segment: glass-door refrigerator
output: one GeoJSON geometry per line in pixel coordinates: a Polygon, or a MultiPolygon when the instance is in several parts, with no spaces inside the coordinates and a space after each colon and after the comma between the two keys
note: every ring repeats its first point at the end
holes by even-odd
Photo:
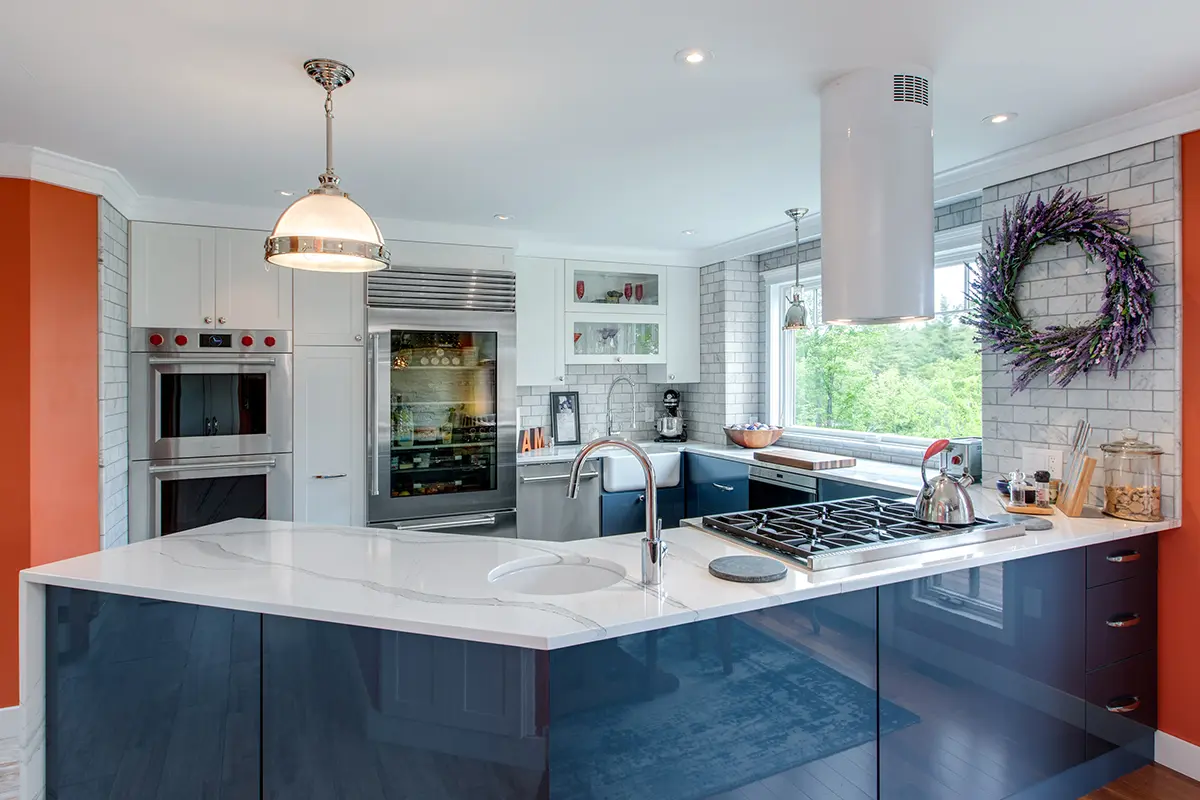
{"type": "Polygon", "coordinates": [[[369,521],[373,526],[511,537],[516,535],[515,279],[509,272],[406,270],[392,269],[368,277],[368,395],[369,521]]]}

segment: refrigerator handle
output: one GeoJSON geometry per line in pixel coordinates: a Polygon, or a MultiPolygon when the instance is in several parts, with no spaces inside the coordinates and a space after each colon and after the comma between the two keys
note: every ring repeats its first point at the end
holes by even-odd
{"type": "Polygon", "coordinates": [[[371,342],[367,386],[369,401],[368,422],[369,430],[368,434],[369,440],[370,461],[368,468],[370,479],[370,496],[378,496],[380,492],[379,467],[380,446],[378,425],[379,407],[377,392],[377,379],[376,372],[379,361],[379,333],[371,333],[370,338],[371,342]]]}

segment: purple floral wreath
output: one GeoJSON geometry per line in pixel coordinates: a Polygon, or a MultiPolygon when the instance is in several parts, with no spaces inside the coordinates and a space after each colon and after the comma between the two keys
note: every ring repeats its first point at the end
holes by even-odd
{"type": "Polygon", "coordinates": [[[984,251],[979,254],[968,294],[971,306],[963,320],[977,327],[976,340],[991,350],[1015,356],[1008,366],[1014,374],[1012,393],[1026,389],[1035,377],[1047,373],[1051,382],[1063,387],[1096,365],[1104,364],[1109,375],[1114,376],[1152,343],[1151,317],[1156,279],[1130,237],[1127,213],[1102,207],[1103,199],[1061,189],[1047,202],[1039,197],[1032,206],[1029,194],[1016,202],[1011,212],[1005,209],[998,231],[989,232],[984,251]],[[1099,316],[1083,325],[1049,327],[1042,331],[1034,330],[1018,309],[1015,291],[1021,270],[1031,261],[1038,247],[1066,242],[1077,244],[1090,260],[1106,263],[1106,286],[1099,316]]]}

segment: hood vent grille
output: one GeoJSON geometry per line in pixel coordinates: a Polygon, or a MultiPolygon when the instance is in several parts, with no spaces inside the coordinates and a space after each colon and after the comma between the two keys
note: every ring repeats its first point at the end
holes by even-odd
{"type": "Polygon", "coordinates": [[[929,106],[929,85],[927,79],[920,76],[904,74],[894,74],[893,79],[893,102],[916,103],[925,106],[929,106]]]}

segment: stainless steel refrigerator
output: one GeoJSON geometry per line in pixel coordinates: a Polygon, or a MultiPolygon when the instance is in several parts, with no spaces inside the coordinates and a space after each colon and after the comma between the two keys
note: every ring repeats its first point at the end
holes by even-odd
{"type": "Polygon", "coordinates": [[[516,495],[515,276],[509,272],[394,268],[367,276],[368,326],[368,517],[372,526],[513,537],[516,533],[516,495]]]}

